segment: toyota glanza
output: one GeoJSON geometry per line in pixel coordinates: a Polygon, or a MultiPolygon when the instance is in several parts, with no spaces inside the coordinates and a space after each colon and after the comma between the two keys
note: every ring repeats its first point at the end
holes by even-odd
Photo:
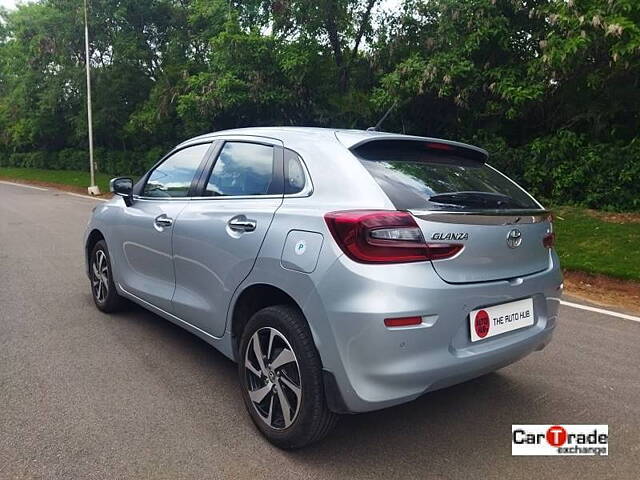
{"type": "Polygon", "coordinates": [[[555,326],[562,283],[549,212],[522,188],[487,164],[487,152],[477,147],[445,140],[365,131],[275,127],[229,130],[201,136],[178,145],[135,184],[130,178],[116,178],[110,183],[115,198],[95,208],[86,232],[87,271],[96,307],[111,313],[127,298],[194,333],[237,362],[243,399],[254,424],[272,443],[283,448],[298,448],[324,437],[334,425],[339,414],[371,411],[407,402],[429,392],[494,371],[548,345],[555,326]]]}

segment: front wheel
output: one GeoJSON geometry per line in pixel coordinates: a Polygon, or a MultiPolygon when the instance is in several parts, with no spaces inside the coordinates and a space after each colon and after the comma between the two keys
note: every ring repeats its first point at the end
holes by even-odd
{"type": "Polygon", "coordinates": [[[103,239],[97,242],[92,250],[90,260],[90,276],[92,296],[97,308],[106,313],[112,312],[117,310],[122,306],[124,299],[117,293],[113,279],[111,263],[107,245],[103,239]]]}
{"type": "Polygon", "coordinates": [[[305,319],[299,310],[287,305],[267,307],[257,312],[249,321],[243,333],[240,345],[239,374],[244,402],[253,421],[265,437],[276,446],[287,449],[300,448],[319,440],[328,434],[337,421],[337,416],[327,408],[323,387],[321,362],[305,319]]]}

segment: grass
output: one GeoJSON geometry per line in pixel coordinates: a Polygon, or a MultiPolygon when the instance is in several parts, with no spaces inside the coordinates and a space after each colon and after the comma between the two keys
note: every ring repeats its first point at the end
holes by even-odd
{"type": "MultiPolygon", "coordinates": [[[[22,168],[0,167],[0,178],[51,183],[82,188],[87,188],[90,184],[90,176],[89,172],[68,170],[50,170],[40,169],[22,168]]],[[[109,191],[109,181],[113,176],[102,173],[96,173],[96,182],[100,189],[101,193],[105,193],[109,191]]]]}
{"type": "MultiPolygon", "coordinates": [[[[572,207],[559,207],[554,209],[556,219],[554,224],[557,237],[557,250],[560,256],[562,267],[566,269],[610,276],[624,279],[640,281],[640,214],[635,222],[615,223],[602,220],[598,216],[583,209],[572,207]]],[[[71,171],[0,167],[0,178],[35,181],[85,188],[89,185],[89,173],[82,171],[71,171]]],[[[96,180],[101,192],[108,192],[109,174],[97,173],[96,180]]]]}
{"type": "Polygon", "coordinates": [[[561,265],[564,269],[580,271],[595,274],[601,274],[624,279],[640,281],[640,221],[621,223],[615,223],[602,220],[598,215],[578,208],[568,207],[560,207],[553,210],[556,218],[554,224],[557,240],[557,248],[561,261],[561,265]]]}

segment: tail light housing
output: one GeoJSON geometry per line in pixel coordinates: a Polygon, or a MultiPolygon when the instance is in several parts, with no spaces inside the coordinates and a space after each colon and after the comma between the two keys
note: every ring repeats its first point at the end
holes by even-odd
{"type": "Polygon", "coordinates": [[[450,243],[426,243],[421,231],[411,214],[407,212],[395,211],[365,210],[327,212],[325,219],[329,229],[336,242],[345,254],[352,259],[361,263],[404,263],[443,259],[452,257],[462,250],[463,245],[450,243]]]}
{"type": "Polygon", "coordinates": [[[547,234],[543,237],[543,244],[546,248],[550,249],[554,247],[556,242],[555,233],[552,232],[547,234]]]}

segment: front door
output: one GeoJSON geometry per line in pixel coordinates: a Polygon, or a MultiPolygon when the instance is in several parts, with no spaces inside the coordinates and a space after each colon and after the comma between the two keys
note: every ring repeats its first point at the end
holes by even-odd
{"type": "Polygon", "coordinates": [[[176,315],[191,324],[215,336],[223,336],[228,305],[235,290],[251,271],[273,217],[283,198],[282,149],[263,140],[259,143],[234,140],[224,143],[198,198],[193,198],[180,214],[174,230],[173,241],[176,288],[173,300],[173,308],[176,315]]]}
{"type": "Polygon", "coordinates": [[[175,288],[175,278],[173,262],[172,239],[175,222],[181,212],[189,203],[195,177],[211,144],[206,143],[187,147],[177,151],[170,155],[149,174],[140,196],[128,207],[123,207],[123,220],[115,229],[116,243],[120,249],[121,264],[118,270],[118,281],[125,290],[163,310],[171,312],[171,301],[175,288]]]}

